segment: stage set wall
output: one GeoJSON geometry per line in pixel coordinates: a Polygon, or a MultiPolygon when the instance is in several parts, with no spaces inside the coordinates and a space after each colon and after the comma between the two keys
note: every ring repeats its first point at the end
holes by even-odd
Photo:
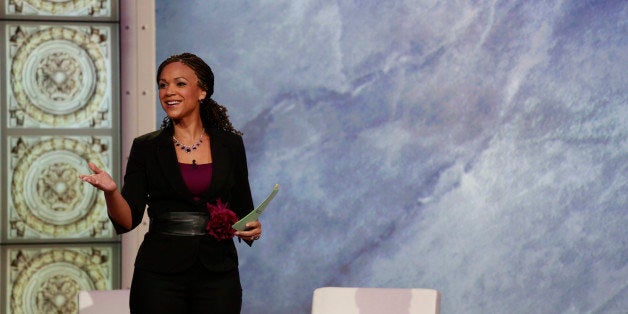
{"type": "MultiPolygon", "coordinates": [[[[243,313],[309,313],[313,289],[323,286],[414,287],[438,289],[442,294],[442,313],[625,313],[628,309],[628,142],[628,93],[627,1],[509,1],[397,0],[375,1],[284,0],[270,1],[156,1],[157,63],[170,55],[187,51],[198,54],[212,66],[216,79],[214,99],[228,107],[233,124],[244,133],[254,202],[260,202],[277,182],[281,191],[262,216],[263,237],[252,246],[238,245],[244,293],[243,313]]],[[[158,107],[158,122],[164,116],[158,107]]]]}

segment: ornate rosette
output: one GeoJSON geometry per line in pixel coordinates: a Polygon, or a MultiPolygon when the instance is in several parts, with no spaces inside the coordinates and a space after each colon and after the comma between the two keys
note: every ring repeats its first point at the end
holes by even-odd
{"type": "Polygon", "coordinates": [[[112,249],[104,247],[67,248],[40,249],[10,249],[8,253],[9,265],[9,298],[11,313],[78,313],[77,295],[80,290],[98,290],[111,289],[112,259],[112,249]]]}
{"type": "Polygon", "coordinates": [[[27,14],[47,15],[68,16],[110,16],[111,6],[110,0],[9,0],[9,13],[16,14],[16,13],[27,14]]]}
{"type": "Polygon", "coordinates": [[[104,198],[93,186],[84,183],[78,178],[79,174],[90,173],[85,160],[93,161],[100,169],[107,169],[103,160],[103,152],[109,147],[102,139],[92,138],[91,142],[68,138],[57,137],[27,144],[23,138],[14,139],[13,151],[15,158],[10,187],[12,204],[14,211],[10,217],[9,237],[20,238],[33,237],[31,238],[62,237],[74,238],[82,236],[95,237],[111,236],[111,229],[106,213],[104,198]]]}
{"type": "MultiPolygon", "coordinates": [[[[51,126],[60,127],[95,126],[102,124],[100,112],[108,110],[105,97],[108,90],[107,65],[99,44],[107,38],[102,29],[91,27],[76,28],[58,27],[49,27],[29,33],[25,31],[26,27],[15,27],[11,41],[17,49],[11,60],[11,86],[17,107],[12,110],[12,116],[18,115],[18,111],[23,111],[27,116],[40,123],[51,126]]],[[[17,125],[23,124],[23,119],[15,119],[17,125]]]]}

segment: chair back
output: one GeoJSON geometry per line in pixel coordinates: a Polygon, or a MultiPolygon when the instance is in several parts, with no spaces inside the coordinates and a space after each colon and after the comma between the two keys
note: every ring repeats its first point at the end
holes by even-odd
{"type": "Polygon", "coordinates": [[[440,295],[439,291],[431,289],[412,289],[378,288],[338,287],[323,287],[315,290],[313,294],[312,310],[312,314],[422,314],[440,314],[440,295]]]}
{"type": "Polygon", "coordinates": [[[78,300],[79,314],[109,314],[114,313],[119,314],[130,313],[129,304],[129,289],[120,289],[118,290],[103,290],[83,291],[79,291],[78,300]]]}

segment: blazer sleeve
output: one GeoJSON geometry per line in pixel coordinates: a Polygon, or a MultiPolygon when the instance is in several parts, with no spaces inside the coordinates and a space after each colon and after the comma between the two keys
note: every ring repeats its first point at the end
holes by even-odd
{"type": "MultiPolygon", "coordinates": [[[[237,210],[236,212],[239,220],[244,217],[254,209],[248,176],[248,169],[245,149],[242,137],[238,135],[237,139],[236,154],[236,165],[235,170],[236,176],[236,183],[235,185],[238,191],[235,194],[234,201],[234,206],[237,210]]],[[[250,247],[254,241],[250,240],[244,240],[250,247]]],[[[241,242],[241,237],[237,239],[241,242]]]]}
{"type": "Polygon", "coordinates": [[[246,155],[242,137],[238,136],[237,141],[235,159],[236,159],[235,176],[236,181],[235,184],[236,191],[232,202],[238,216],[238,219],[242,218],[252,211],[254,207],[252,199],[250,185],[248,177],[248,171],[246,155]]]}
{"type": "Polygon", "coordinates": [[[132,219],[132,226],[129,230],[112,220],[115,229],[118,234],[125,233],[133,229],[141,223],[148,200],[148,187],[146,175],[146,165],[144,155],[147,151],[141,148],[141,141],[134,139],[127,163],[123,186],[121,192],[122,195],[129,205],[131,209],[132,219]]]}

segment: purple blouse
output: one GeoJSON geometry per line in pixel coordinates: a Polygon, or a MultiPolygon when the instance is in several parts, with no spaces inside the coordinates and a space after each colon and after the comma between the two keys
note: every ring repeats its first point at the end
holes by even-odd
{"type": "Polygon", "coordinates": [[[207,191],[211,183],[212,172],[213,168],[213,163],[201,164],[189,164],[179,163],[180,170],[183,178],[187,187],[192,194],[196,198],[200,197],[206,191],[207,191]]]}

